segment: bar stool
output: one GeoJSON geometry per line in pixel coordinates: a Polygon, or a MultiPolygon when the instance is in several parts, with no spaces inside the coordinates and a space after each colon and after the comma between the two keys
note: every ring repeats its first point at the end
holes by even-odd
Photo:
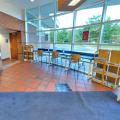
{"type": "Polygon", "coordinates": [[[79,63],[81,59],[81,56],[77,54],[72,54],[71,57],[69,64],[69,68],[71,68],[71,65],[72,63],[75,64],[74,69],[74,71],[77,64],[78,68],[77,70],[79,71],[79,66],[80,68],[79,63]]]}
{"type": "Polygon", "coordinates": [[[58,64],[58,62],[59,52],[55,51],[53,51],[52,54],[52,63],[54,63],[54,59],[56,64],[56,60],[58,64]]]}
{"type": "Polygon", "coordinates": [[[43,50],[39,50],[37,51],[38,59],[38,63],[39,61],[42,62],[43,52],[43,50]],[[41,59],[41,60],[40,61],[40,59],[41,59]]]}

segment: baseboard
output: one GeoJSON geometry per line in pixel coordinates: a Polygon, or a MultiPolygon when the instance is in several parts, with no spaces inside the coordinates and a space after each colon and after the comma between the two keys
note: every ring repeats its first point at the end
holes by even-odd
{"type": "Polygon", "coordinates": [[[7,61],[11,59],[9,58],[4,58],[6,59],[2,59],[2,61],[7,61]]]}

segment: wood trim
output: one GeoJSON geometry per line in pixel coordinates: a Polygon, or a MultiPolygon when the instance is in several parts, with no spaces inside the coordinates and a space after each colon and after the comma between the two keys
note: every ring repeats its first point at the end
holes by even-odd
{"type": "Polygon", "coordinates": [[[68,6],[68,4],[73,0],[58,0],[58,10],[61,11],[72,11],[78,8],[79,6],[80,8],[80,5],[84,3],[86,0],[82,0],[75,6],[68,6]]]}

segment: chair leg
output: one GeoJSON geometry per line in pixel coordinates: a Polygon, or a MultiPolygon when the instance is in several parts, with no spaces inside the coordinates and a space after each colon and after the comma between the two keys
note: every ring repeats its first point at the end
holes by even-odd
{"type": "Polygon", "coordinates": [[[84,65],[84,74],[85,72],[85,63],[84,65]]]}
{"type": "Polygon", "coordinates": [[[56,58],[56,63],[58,66],[58,58],[56,58]]]}
{"type": "Polygon", "coordinates": [[[76,67],[76,63],[74,63],[74,72],[76,69],[75,70],[76,67]]]}
{"type": "Polygon", "coordinates": [[[39,55],[38,57],[38,64],[39,62],[39,55]]]}
{"type": "Polygon", "coordinates": [[[46,64],[47,62],[47,54],[46,56],[46,64]]]}
{"type": "Polygon", "coordinates": [[[62,65],[62,57],[61,59],[61,67],[62,65]]]}
{"type": "Polygon", "coordinates": [[[69,70],[71,67],[71,60],[69,63],[69,70]]]}
{"type": "Polygon", "coordinates": [[[41,57],[41,63],[42,61],[42,55],[41,57]]]}
{"type": "Polygon", "coordinates": [[[78,63],[78,72],[79,70],[79,61],[78,63]]]}

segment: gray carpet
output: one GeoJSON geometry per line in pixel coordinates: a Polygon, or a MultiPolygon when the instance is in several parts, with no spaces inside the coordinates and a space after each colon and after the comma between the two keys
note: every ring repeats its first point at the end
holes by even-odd
{"type": "Polygon", "coordinates": [[[67,93],[0,93],[0,120],[120,120],[120,105],[116,101],[116,97],[113,93],[109,92],[83,92],[77,93],[69,92],[67,93]]]}

